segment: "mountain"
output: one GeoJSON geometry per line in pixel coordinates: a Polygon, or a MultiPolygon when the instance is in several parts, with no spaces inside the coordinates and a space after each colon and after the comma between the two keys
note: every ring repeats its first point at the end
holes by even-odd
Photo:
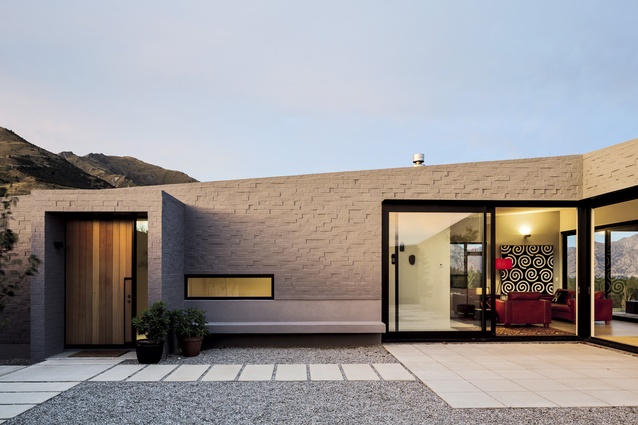
{"type": "Polygon", "coordinates": [[[17,195],[30,193],[34,189],[60,189],[64,188],[97,189],[112,188],[113,186],[106,182],[85,172],[59,156],[28,142],[10,130],[0,127],[0,185],[7,187],[7,195],[17,195]]]}
{"type": "Polygon", "coordinates": [[[178,171],[169,170],[150,164],[144,162],[132,157],[109,156],[101,154],[91,153],[81,157],[76,155],[72,152],[60,152],[60,156],[84,171],[107,182],[115,187],[144,186],[198,182],[186,174],[178,171]]]}
{"type": "Polygon", "coordinates": [[[10,130],[0,127],[0,186],[7,187],[7,195],[17,195],[28,194],[34,189],[101,189],[117,187],[158,185],[195,182],[198,181],[181,172],[169,170],[144,162],[132,157],[107,156],[102,154],[91,154],[81,157],[67,151],[56,155],[29,142],[10,130]]]}
{"type": "MultiPolygon", "coordinates": [[[[612,242],[611,249],[612,276],[622,276],[627,277],[634,276],[638,276],[638,234],[627,237],[612,242]]],[[[594,268],[595,276],[602,277],[605,275],[605,244],[601,242],[594,242],[594,268]]],[[[576,274],[576,248],[570,247],[568,250],[568,275],[573,278],[576,274]]]]}

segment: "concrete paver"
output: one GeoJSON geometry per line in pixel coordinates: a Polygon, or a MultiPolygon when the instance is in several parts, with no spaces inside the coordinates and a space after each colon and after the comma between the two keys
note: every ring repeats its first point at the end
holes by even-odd
{"type": "Polygon", "coordinates": [[[146,366],[142,365],[117,365],[101,374],[98,375],[90,379],[90,381],[115,382],[124,380],[138,372],[146,366]]]}
{"type": "Polygon", "coordinates": [[[356,381],[379,380],[379,377],[373,369],[371,365],[365,364],[343,364],[342,368],[346,377],[350,381],[356,381]]]}
{"type": "Polygon", "coordinates": [[[242,365],[229,364],[231,365],[213,365],[207,373],[202,377],[201,381],[234,381],[237,377],[239,373],[242,368],[242,365]]]}
{"type": "Polygon", "coordinates": [[[274,368],[274,364],[270,364],[268,365],[246,365],[242,371],[238,379],[240,381],[271,381],[274,368]]]}
{"type": "Polygon", "coordinates": [[[163,381],[173,381],[178,382],[193,381],[197,381],[206,371],[209,367],[209,365],[182,365],[176,369],[169,375],[163,381]]]}
{"type": "Polygon", "coordinates": [[[139,371],[139,372],[126,379],[126,381],[137,382],[156,382],[161,380],[175,369],[178,365],[161,365],[153,364],[147,366],[139,371]]]}
{"type": "Polygon", "coordinates": [[[279,364],[277,366],[275,378],[276,381],[307,381],[307,369],[305,364],[279,364]]]}
{"type": "Polygon", "coordinates": [[[309,366],[310,376],[311,381],[341,381],[344,379],[338,364],[310,364],[309,366]]]}

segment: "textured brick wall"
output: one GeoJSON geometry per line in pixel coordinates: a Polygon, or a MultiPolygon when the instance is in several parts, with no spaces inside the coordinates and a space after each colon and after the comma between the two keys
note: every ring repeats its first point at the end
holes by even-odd
{"type": "Polygon", "coordinates": [[[638,139],[633,140],[583,155],[583,197],[586,198],[638,185],[638,139]]]}
{"type": "MultiPolygon", "coordinates": [[[[31,324],[30,313],[30,295],[32,279],[28,278],[22,284],[14,297],[5,298],[6,306],[5,310],[0,319],[8,319],[9,323],[2,329],[0,329],[0,343],[21,344],[28,344],[30,341],[30,328],[31,324]]],[[[13,253],[16,259],[19,259],[26,266],[28,256],[31,251],[31,231],[32,227],[29,215],[31,207],[27,199],[18,202],[16,206],[12,207],[12,218],[9,223],[9,227],[18,235],[18,243],[15,245],[13,253]]]]}
{"type": "MultiPolygon", "coordinates": [[[[31,306],[49,313],[33,315],[32,340],[42,345],[35,348],[40,353],[48,352],[54,343],[60,345],[59,334],[46,339],[46,318],[57,317],[62,304],[44,283],[46,277],[58,282],[61,262],[45,245],[45,212],[147,212],[149,221],[149,302],[162,298],[173,304],[182,302],[183,273],[273,273],[275,277],[275,297],[282,300],[328,300],[332,299],[381,300],[381,201],[388,199],[491,200],[576,200],[582,197],[582,156],[565,157],[404,168],[165,186],[96,191],[36,191],[25,199],[17,225],[26,236],[25,247],[43,256],[45,272],[31,282],[31,306]]],[[[20,301],[20,314],[28,309],[28,296],[20,301]]],[[[28,323],[15,335],[27,334],[28,323]]]]}
{"type": "MultiPolygon", "coordinates": [[[[163,192],[162,197],[161,230],[161,250],[162,254],[161,267],[157,269],[161,271],[162,292],[161,297],[168,304],[170,308],[182,308],[184,299],[184,205],[173,197],[163,192]]],[[[149,272],[149,282],[152,282],[151,277],[150,269],[149,272]]]]}
{"type": "Polygon", "coordinates": [[[580,198],[582,164],[580,156],[421,167],[217,182],[163,187],[186,205],[185,273],[275,273],[275,295],[277,299],[381,299],[381,204],[384,199],[515,200],[576,200],[580,198]]]}

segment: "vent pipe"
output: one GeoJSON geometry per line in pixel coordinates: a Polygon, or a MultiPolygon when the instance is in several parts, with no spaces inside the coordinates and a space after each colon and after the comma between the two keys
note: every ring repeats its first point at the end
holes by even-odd
{"type": "Polygon", "coordinates": [[[424,154],[420,153],[418,153],[413,155],[413,166],[424,166],[424,154]]]}

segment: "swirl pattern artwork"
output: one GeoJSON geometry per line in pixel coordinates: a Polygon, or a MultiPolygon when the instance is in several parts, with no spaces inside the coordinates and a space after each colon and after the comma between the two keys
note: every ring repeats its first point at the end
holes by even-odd
{"type": "Polygon", "coordinates": [[[551,245],[501,245],[501,254],[502,258],[511,258],[513,264],[511,270],[501,270],[501,291],[503,295],[513,291],[518,292],[527,292],[529,291],[540,292],[544,294],[553,294],[554,247],[551,245]]]}

